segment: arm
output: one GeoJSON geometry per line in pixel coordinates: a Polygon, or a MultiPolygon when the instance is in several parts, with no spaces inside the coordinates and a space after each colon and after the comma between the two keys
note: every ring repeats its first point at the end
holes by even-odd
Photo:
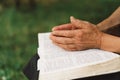
{"type": "Polygon", "coordinates": [[[114,11],[116,12],[112,12],[114,13],[109,17],[98,24],[97,23],[97,27],[100,31],[104,31],[115,26],[119,25],[120,23],[120,7],[119,7],[114,11]]]}
{"type": "Polygon", "coordinates": [[[72,17],[71,18],[71,24],[61,25],[54,28],[53,27],[53,31],[50,37],[53,42],[54,43],[60,47],[66,50],[70,50],[74,51],[79,50],[83,50],[93,48],[98,48],[104,50],[113,52],[120,53],[120,38],[118,37],[107,34],[100,31],[95,27],[97,26],[88,22],[79,20],[72,17]],[[72,27],[74,27],[74,30],[72,30],[72,27]]]}
{"type": "MultiPolygon", "coordinates": [[[[105,31],[106,32],[107,30],[107,33],[112,33],[114,36],[114,34],[119,36],[120,34],[119,35],[119,30],[117,29],[120,29],[120,28],[113,28],[113,27],[118,26],[120,27],[119,24],[120,26],[120,8],[119,6],[115,12],[114,11],[112,15],[103,21],[98,24],[97,23],[97,28],[101,31],[105,31]],[[113,29],[110,29],[111,28],[113,29]]],[[[100,49],[108,51],[120,53],[120,37],[113,36],[108,34],[103,33],[103,35],[101,39],[101,48],[100,49]]]]}
{"type": "Polygon", "coordinates": [[[101,39],[101,45],[100,49],[113,52],[120,53],[120,37],[113,36],[105,33],[103,33],[103,35],[101,39]]]}

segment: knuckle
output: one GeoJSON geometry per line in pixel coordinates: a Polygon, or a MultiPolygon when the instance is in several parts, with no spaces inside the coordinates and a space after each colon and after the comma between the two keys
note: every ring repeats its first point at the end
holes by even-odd
{"type": "Polygon", "coordinates": [[[83,31],[81,31],[78,33],[78,34],[80,38],[83,34],[83,31]]]}
{"type": "Polygon", "coordinates": [[[70,49],[74,49],[76,47],[74,45],[70,45],[68,46],[70,49]]]}
{"type": "Polygon", "coordinates": [[[81,48],[83,48],[84,44],[79,44],[78,46],[81,48]]]}
{"type": "Polygon", "coordinates": [[[76,37],[80,37],[85,33],[81,30],[80,30],[76,32],[76,37]]]}
{"type": "Polygon", "coordinates": [[[75,38],[71,38],[71,43],[74,43],[76,41],[75,38]]]}
{"type": "Polygon", "coordinates": [[[69,45],[64,46],[69,49],[69,45]]]}
{"type": "Polygon", "coordinates": [[[67,45],[67,48],[70,49],[75,49],[76,48],[75,45],[67,45]]]}
{"type": "Polygon", "coordinates": [[[77,44],[77,48],[82,48],[83,44],[77,44]]]}
{"type": "Polygon", "coordinates": [[[64,32],[64,35],[69,36],[70,34],[68,32],[64,32]]]}
{"type": "Polygon", "coordinates": [[[82,42],[80,40],[76,40],[76,44],[80,44],[82,42]]]}
{"type": "Polygon", "coordinates": [[[69,35],[74,36],[75,32],[73,29],[70,33],[72,33],[69,35]]]}
{"type": "Polygon", "coordinates": [[[74,42],[77,44],[78,44],[82,43],[82,39],[80,38],[76,38],[74,42]]]}

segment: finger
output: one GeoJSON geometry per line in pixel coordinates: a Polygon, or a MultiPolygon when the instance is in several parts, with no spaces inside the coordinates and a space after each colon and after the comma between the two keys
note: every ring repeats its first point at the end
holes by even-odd
{"type": "Polygon", "coordinates": [[[68,45],[61,44],[53,42],[54,44],[66,50],[71,51],[76,51],[77,50],[75,46],[75,45],[72,44],[68,45]]]}
{"type": "Polygon", "coordinates": [[[51,35],[50,38],[52,41],[60,44],[72,44],[74,42],[73,39],[64,37],[58,37],[51,35]]]}
{"type": "Polygon", "coordinates": [[[73,25],[70,23],[66,24],[65,24],[57,26],[53,28],[52,27],[52,31],[61,30],[71,30],[73,25]]]}
{"type": "Polygon", "coordinates": [[[70,18],[71,23],[78,28],[84,29],[85,27],[85,21],[84,21],[77,19],[72,16],[70,18]]]}
{"type": "Polygon", "coordinates": [[[73,30],[63,30],[59,31],[53,31],[52,34],[53,35],[57,36],[66,37],[70,38],[75,36],[75,31],[73,30]]]}

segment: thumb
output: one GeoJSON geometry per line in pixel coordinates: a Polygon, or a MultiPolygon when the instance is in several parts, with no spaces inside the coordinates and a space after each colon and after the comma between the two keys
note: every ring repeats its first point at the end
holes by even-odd
{"type": "Polygon", "coordinates": [[[83,23],[84,25],[83,21],[80,20],[75,18],[72,16],[70,18],[70,22],[75,26],[78,28],[84,28],[84,26],[83,23]]]}

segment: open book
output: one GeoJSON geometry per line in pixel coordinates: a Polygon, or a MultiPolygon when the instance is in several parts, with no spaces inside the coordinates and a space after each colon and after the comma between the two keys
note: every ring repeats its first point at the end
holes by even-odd
{"type": "Polygon", "coordinates": [[[64,50],[61,48],[53,44],[51,40],[49,38],[50,33],[39,33],[38,36],[39,40],[39,44],[38,53],[40,57],[40,59],[38,61],[38,70],[40,70],[39,76],[39,80],[68,80],[80,78],[91,76],[99,75],[104,74],[116,72],[120,71],[120,55],[110,52],[97,49],[92,49],[81,51],[68,51],[64,50]]]}

